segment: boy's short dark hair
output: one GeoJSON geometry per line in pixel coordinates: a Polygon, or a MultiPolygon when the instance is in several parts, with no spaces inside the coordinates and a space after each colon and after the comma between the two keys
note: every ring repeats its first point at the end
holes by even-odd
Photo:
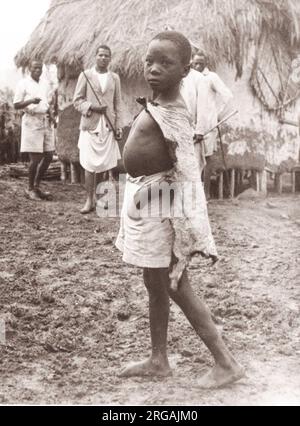
{"type": "Polygon", "coordinates": [[[96,50],[96,55],[100,49],[104,49],[108,51],[111,57],[112,55],[112,53],[110,47],[106,45],[102,44],[103,45],[99,45],[96,50]]]}
{"type": "Polygon", "coordinates": [[[153,39],[154,40],[168,40],[175,44],[178,49],[178,52],[182,61],[183,65],[187,65],[190,63],[192,51],[191,45],[187,38],[181,33],[176,31],[165,31],[156,35],[153,39]]]}

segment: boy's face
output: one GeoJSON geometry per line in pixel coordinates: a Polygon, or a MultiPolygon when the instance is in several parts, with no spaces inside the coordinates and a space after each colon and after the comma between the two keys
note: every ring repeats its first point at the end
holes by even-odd
{"type": "Polygon", "coordinates": [[[188,74],[189,66],[182,63],[182,60],[178,51],[179,48],[171,41],[167,40],[152,40],[148,48],[144,66],[144,75],[146,80],[154,92],[159,93],[165,92],[177,86],[182,79],[188,74]]]}

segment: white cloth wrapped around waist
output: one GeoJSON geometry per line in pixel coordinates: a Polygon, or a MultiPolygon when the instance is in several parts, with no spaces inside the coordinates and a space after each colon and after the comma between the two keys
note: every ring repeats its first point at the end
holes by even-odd
{"type": "Polygon", "coordinates": [[[113,133],[108,127],[104,115],[101,115],[97,128],[93,131],[81,131],[80,134],[78,145],[80,152],[80,163],[85,170],[92,172],[100,173],[112,169],[117,166],[117,162],[121,157],[118,145],[114,137],[113,133]]]}

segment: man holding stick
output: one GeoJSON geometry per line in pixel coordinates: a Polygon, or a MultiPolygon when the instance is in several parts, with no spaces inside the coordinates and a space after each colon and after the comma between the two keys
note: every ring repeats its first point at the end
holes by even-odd
{"type": "Polygon", "coordinates": [[[85,170],[85,180],[87,192],[87,199],[81,213],[86,214],[94,210],[95,174],[109,171],[112,178],[112,169],[117,166],[117,161],[121,158],[119,148],[116,139],[122,138],[122,121],[121,90],[120,79],[118,75],[107,70],[111,60],[111,51],[109,47],[105,45],[100,45],[96,52],[96,66],[88,70],[82,72],[79,77],[73,100],[74,106],[82,115],[80,127],[81,131],[78,144],[80,155],[80,163],[85,170]]]}
{"type": "Polygon", "coordinates": [[[208,130],[205,135],[197,135],[197,138],[196,142],[200,142],[202,146],[201,154],[199,159],[200,167],[204,172],[204,187],[207,199],[210,199],[210,180],[212,172],[212,154],[217,151],[217,141],[218,133],[217,129],[218,119],[222,119],[228,111],[233,97],[232,93],[216,73],[210,71],[207,66],[208,63],[206,54],[202,51],[198,51],[193,57],[192,63],[192,67],[203,75],[207,85],[207,89],[205,95],[208,98],[205,100],[206,114],[205,123],[208,130]]]}

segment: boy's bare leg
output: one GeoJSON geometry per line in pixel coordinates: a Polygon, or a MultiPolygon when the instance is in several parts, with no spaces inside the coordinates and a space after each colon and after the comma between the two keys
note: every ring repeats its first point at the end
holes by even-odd
{"type": "Polygon", "coordinates": [[[82,214],[86,214],[92,211],[94,207],[94,203],[95,183],[95,173],[85,170],[85,185],[87,193],[87,198],[86,202],[84,206],[80,211],[82,214]]]}
{"type": "MultiPolygon", "coordinates": [[[[177,291],[172,291],[169,287],[169,292],[171,297],[174,301],[182,310],[189,321],[197,333],[211,352],[215,360],[215,366],[204,376],[199,379],[198,386],[205,388],[216,388],[236,381],[240,379],[245,375],[244,370],[236,361],[226,346],[215,325],[212,320],[210,312],[207,306],[194,293],[188,279],[187,273],[185,270],[179,284],[177,291]]],[[[163,280],[168,281],[168,273],[163,280]]]]}
{"type": "Polygon", "coordinates": [[[142,376],[156,376],[165,377],[171,375],[171,371],[167,356],[167,333],[169,314],[169,297],[166,285],[161,285],[161,276],[164,276],[167,269],[148,269],[144,269],[144,282],[149,294],[149,316],[151,337],[152,349],[152,353],[149,359],[128,365],[120,374],[121,377],[142,376]]]}

